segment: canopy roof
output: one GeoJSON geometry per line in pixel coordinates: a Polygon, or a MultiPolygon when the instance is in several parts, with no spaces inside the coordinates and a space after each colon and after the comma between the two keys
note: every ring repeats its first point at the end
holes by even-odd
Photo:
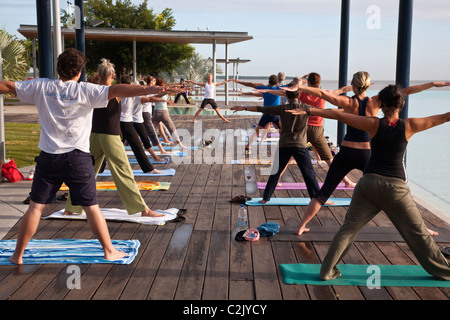
{"type": "MultiPolygon", "coordinates": [[[[212,31],[188,31],[137,29],[94,28],[85,27],[84,31],[86,40],[108,41],[147,42],[161,42],[182,43],[205,44],[212,44],[215,39],[216,44],[232,44],[253,39],[247,32],[234,32],[212,31]]],[[[27,38],[38,38],[38,28],[34,25],[20,25],[18,32],[27,38]]],[[[75,39],[75,28],[61,27],[61,35],[66,39],[75,39]]]]}

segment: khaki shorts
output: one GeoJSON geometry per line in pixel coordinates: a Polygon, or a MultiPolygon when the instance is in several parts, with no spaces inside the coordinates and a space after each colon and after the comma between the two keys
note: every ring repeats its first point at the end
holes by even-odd
{"type": "Polygon", "coordinates": [[[324,136],[324,130],[323,126],[312,126],[308,125],[307,130],[307,139],[315,149],[319,155],[322,161],[323,160],[332,160],[333,158],[331,151],[324,136]]]}

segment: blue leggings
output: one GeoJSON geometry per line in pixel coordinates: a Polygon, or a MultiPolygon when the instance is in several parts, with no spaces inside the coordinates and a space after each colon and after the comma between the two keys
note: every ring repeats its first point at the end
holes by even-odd
{"type": "MultiPolygon", "coordinates": [[[[264,200],[269,201],[273,194],[275,190],[279,180],[281,174],[285,168],[292,157],[295,159],[299,168],[302,173],[310,198],[315,198],[319,190],[319,187],[316,178],[315,172],[312,165],[310,156],[307,148],[293,147],[279,147],[278,150],[278,168],[277,173],[271,175],[268,180],[264,193],[263,198],[264,200]]],[[[273,166],[276,166],[276,160],[273,166]]]]}

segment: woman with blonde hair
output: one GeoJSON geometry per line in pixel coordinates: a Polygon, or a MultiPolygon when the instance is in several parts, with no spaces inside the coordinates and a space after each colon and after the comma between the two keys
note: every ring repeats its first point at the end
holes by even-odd
{"type": "MultiPolygon", "coordinates": [[[[330,166],[324,183],[316,197],[312,199],[307,208],[296,233],[300,235],[304,232],[309,230],[306,225],[327,201],[338,185],[347,174],[354,169],[363,171],[367,164],[371,154],[370,138],[369,133],[347,124],[347,131],[340,145],[340,150],[334,158],[330,166]]],[[[297,89],[303,92],[319,97],[340,108],[344,112],[362,116],[369,116],[376,117],[381,107],[381,102],[378,94],[369,98],[366,92],[371,84],[371,79],[369,73],[361,71],[354,74],[351,83],[352,89],[355,95],[351,97],[338,95],[332,93],[318,88],[302,86],[298,86],[293,88],[280,88],[286,90],[293,90],[297,89]]],[[[402,89],[404,96],[422,91],[437,86],[445,86],[450,85],[450,82],[431,82],[420,85],[412,86],[402,89]]]]}
{"type": "MultiPolygon", "coordinates": [[[[136,183],[134,177],[121,137],[120,117],[121,113],[120,99],[114,98],[109,100],[106,108],[100,108],[93,110],[92,127],[90,138],[90,152],[94,159],[94,167],[95,177],[99,173],[104,160],[106,159],[109,168],[120,197],[123,202],[128,214],[134,214],[140,212],[142,216],[148,216],[157,217],[161,215],[149,209],[141,195],[136,183]]],[[[111,86],[115,73],[114,65],[108,59],[102,59],[102,63],[98,66],[98,84],[111,86]]],[[[69,215],[75,213],[81,214],[82,210],[81,206],[72,205],[71,200],[69,195],[66,205],[64,214],[69,215]]]]}

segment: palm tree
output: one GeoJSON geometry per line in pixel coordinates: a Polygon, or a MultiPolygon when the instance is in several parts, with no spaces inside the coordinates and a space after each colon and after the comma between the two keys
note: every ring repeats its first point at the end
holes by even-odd
{"type": "MultiPolygon", "coordinates": [[[[211,59],[204,59],[199,53],[194,53],[194,55],[190,58],[182,61],[180,65],[176,70],[171,73],[165,73],[162,75],[166,82],[172,82],[178,78],[182,78],[193,81],[200,82],[206,81],[207,74],[212,72],[212,65],[213,63],[211,59]]],[[[221,75],[222,71],[219,66],[216,66],[216,73],[221,75]]]]}
{"type": "Polygon", "coordinates": [[[29,69],[28,54],[26,48],[23,43],[14,36],[6,32],[4,28],[0,30],[0,46],[2,53],[3,79],[9,81],[13,81],[24,80],[28,73],[29,69]]]}

